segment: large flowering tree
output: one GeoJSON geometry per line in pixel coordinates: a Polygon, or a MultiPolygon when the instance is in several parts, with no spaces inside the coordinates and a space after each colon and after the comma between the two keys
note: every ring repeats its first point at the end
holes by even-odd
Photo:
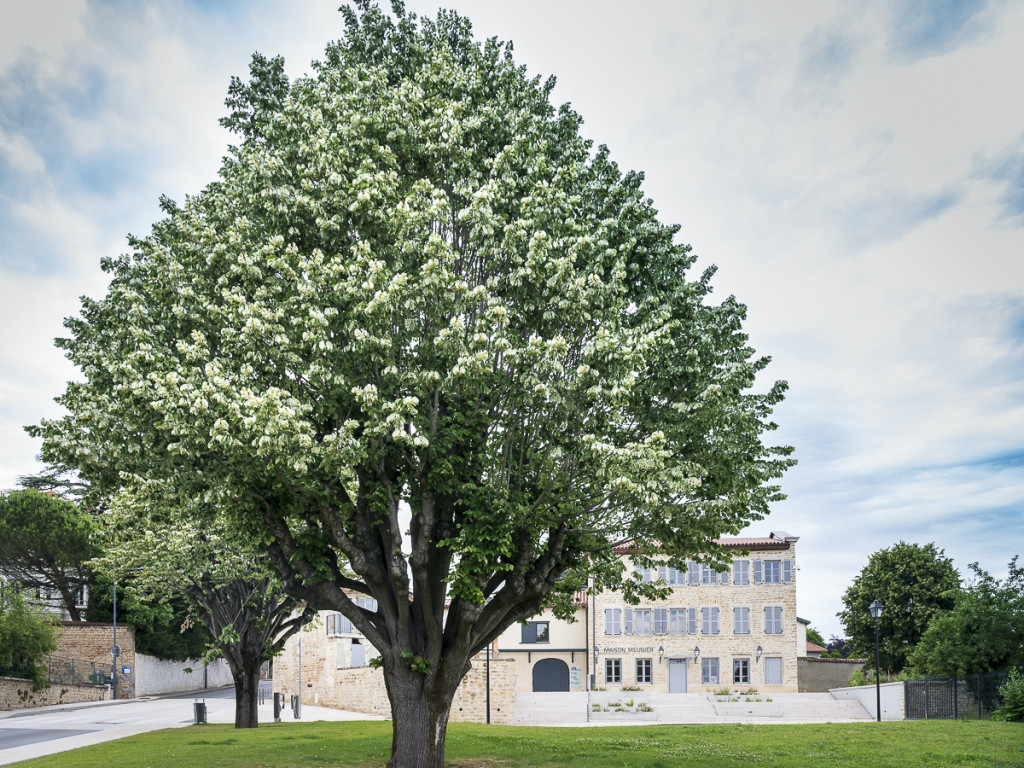
{"type": "MultiPolygon", "coordinates": [[[[712,269],[688,280],[694,257],[657,218],[638,173],[621,173],[606,150],[580,137],[581,117],[548,101],[553,83],[529,78],[506,44],[474,41],[468,20],[448,12],[419,21],[395,2],[390,16],[366,0],[343,10],[347,30],[306,78],[288,82],[280,60],[254,56],[250,82],[232,82],[225,124],[239,135],[215,182],[180,206],[164,200],[165,218],[125,256],[104,263],[112,279],[105,298],[86,301],[63,344],[85,376],[60,398],[69,415],[41,426],[47,459],[61,459],[104,488],[143,483],[173,503],[229,510],[237,526],[262,543],[289,591],[316,607],[341,611],[379,649],[394,716],[392,766],[441,766],[450,702],[474,655],[506,627],[564,599],[591,577],[595,588],[622,583],[621,566],[609,548],[625,538],[681,561],[694,553],[719,554],[714,539],[766,514],[790,451],[761,442],[785,385],[751,391],[767,360],[756,356],[741,329],[745,308],[731,298],[715,305],[709,298],[712,269]],[[376,597],[377,611],[357,607],[346,590],[376,597]]],[[[627,580],[628,592],[655,588],[627,580]]]]}

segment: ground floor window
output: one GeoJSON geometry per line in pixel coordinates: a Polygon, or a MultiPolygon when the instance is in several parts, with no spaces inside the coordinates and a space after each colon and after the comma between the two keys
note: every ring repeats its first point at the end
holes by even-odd
{"type": "Polygon", "coordinates": [[[733,683],[742,684],[750,684],[750,661],[746,658],[733,659],[733,683]]]}
{"type": "Polygon", "coordinates": [[[606,659],[605,672],[605,683],[621,683],[621,659],[606,659]]]}
{"type": "Polygon", "coordinates": [[[643,683],[652,683],[652,659],[636,659],[636,681],[638,684],[643,683]]]}
{"type": "Polygon", "coordinates": [[[702,678],[702,684],[709,685],[717,685],[719,682],[719,658],[705,658],[701,660],[702,678]]]}

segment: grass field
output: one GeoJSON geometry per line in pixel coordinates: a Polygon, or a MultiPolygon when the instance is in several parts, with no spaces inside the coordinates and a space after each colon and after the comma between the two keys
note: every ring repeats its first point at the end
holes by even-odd
{"type": "MultiPolygon", "coordinates": [[[[517,768],[521,766],[680,768],[743,768],[747,766],[790,768],[841,767],[860,768],[981,766],[1007,768],[1024,768],[1024,725],[982,721],[929,721],[918,722],[800,725],[652,726],[589,728],[558,728],[514,727],[454,724],[449,728],[447,756],[451,768],[517,768]]],[[[291,768],[299,766],[382,766],[387,760],[390,744],[390,722],[362,722],[265,725],[256,730],[238,731],[227,725],[206,725],[156,732],[21,763],[26,768],[175,768],[291,768]]]]}

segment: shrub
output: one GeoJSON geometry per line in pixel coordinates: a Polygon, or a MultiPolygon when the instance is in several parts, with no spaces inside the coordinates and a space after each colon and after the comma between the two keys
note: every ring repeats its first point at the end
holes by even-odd
{"type": "Polygon", "coordinates": [[[1000,693],[1003,698],[1003,706],[993,713],[993,718],[1006,721],[1020,722],[1024,721],[1024,675],[1017,669],[1011,671],[1006,682],[1000,688],[1000,693]]]}
{"type": "Polygon", "coordinates": [[[46,667],[39,665],[46,655],[56,649],[57,618],[48,614],[40,607],[29,602],[21,592],[17,585],[8,585],[0,582],[0,670],[31,679],[36,689],[44,688],[48,681],[46,667]]]}

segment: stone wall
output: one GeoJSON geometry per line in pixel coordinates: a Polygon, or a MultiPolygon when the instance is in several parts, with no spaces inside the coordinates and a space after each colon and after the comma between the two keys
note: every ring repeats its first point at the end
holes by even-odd
{"type": "MultiPolygon", "coordinates": [[[[302,703],[390,717],[391,712],[381,670],[368,667],[337,666],[345,661],[345,655],[338,652],[348,638],[328,637],[323,622],[317,622],[288,640],[285,649],[274,661],[273,692],[285,694],[287,703],[298,691],[298,640],[302,640],[302,703]]],[[[486,663],[482,655],[473,660],[472,667],[460,686],[452,706],[450,720],[454,722],[486,722],[486,663]]],[[[514,659],[492,657],[490,672],[491,723],[511,725],[514,721],[514,659]]]]}
{"type": "Polygon", "coordinates": [[[836,659],[814,658],[805,657],[797,659],[798,687],[801,692],[826,692],[834,688],[839,688],[847,685],[851,676],[855,671],[863,668],[866,662],[864,659],[836,659]]]}
{"type": "MultiPolygon", "coordinates": [[[[62,630],[58,638],[58,647],[53,655],[78,661],[95,662],[110,670],[112,663],[111,650],[113,643],[113,624],[94,622],[61,622],[62,630]]],[[[121,656],[117,659],[118,683],[118,698],[133,698],[135,694],[136,665],[134,631],[130,626],[119,623],[117,627],[117,643],[121,650],[121,656]],[[121,670],[126,666],[130,668],[129,674],[124,675],[121,670]]]]}
{"type": "Polygon", "coordinates": [[[905,720],[905,701],[904,697],[905,687],[902,681],[892,683],[882,683],[876,691],[876,685],[867,685],[832,689],[831,692],[835,698],[842,700],[855,700],[860,702],[873,717],[877,717],[877,704],[880,697],[881,709],[881,720],[886,721],[905,720]]]}
{"type": "Polygon", "coordinates": [[[0,678],[0,711],[6,711],[62,704],[68,704],[104,700],[110,698],[111,690],[105,686],[67,685],[58,685],[50,686],[39,691],[35,691],[30,681],[14,678],[0,678]]]}

